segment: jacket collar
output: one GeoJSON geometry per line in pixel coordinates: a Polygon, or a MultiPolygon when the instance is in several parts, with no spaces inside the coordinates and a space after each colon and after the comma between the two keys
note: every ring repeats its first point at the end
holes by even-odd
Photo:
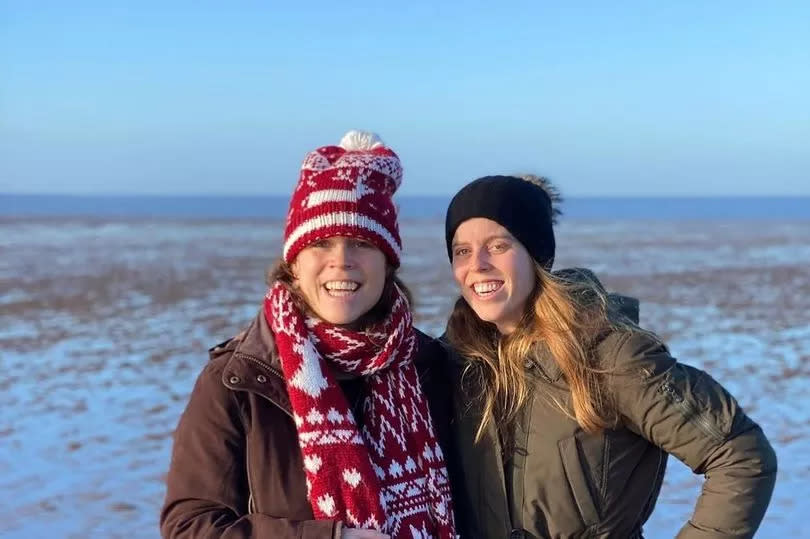
{"type": "Polygon", "coordinates": [[[257,314],[245,330],[244,330],[234,351],[234,355],[242,356],[256,359],[262,362],[268,367],[281,371],[281,367],[276,346],[274,337],[265,319],[263,309],[260,309],[257,314]]]}
{"type": "MultiPolygon", "coordinates": [[[[261,309],[244,331],[232,339],[210,350],[211,357],[215,357],[218,353],[233,352],[223,371],[222,381],[225,386],[233,390],[253,392],[266,398],[292,416],[292,409],[274,337],[265,319],[263,309],[261,309]]],[[[417,367],[433,358],[429,350],[430,338],[415,328],[417,340],[417,353],[413,360],[417,367]]],[[[355,378],[356,376],[336,372],[336,379],[341,380],[355,378]]]]}
{"type": "Polygon", "coordinates": [[[292,410],[273,335],[265,320],[263,310],[260,309],[257,315],[245,330],[224,347],[233,351],[223,371],[222,381],[225,386],[236,391],[245,391],[255,393],[269,400],[292,417],[292,410]]]}

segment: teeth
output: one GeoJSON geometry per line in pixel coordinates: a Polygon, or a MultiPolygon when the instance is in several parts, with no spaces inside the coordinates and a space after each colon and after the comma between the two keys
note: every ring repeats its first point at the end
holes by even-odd
{"type": "Polygon", "coordinates": [[[354,291],[359,287],[359,283],[351,281],[330,281],[324,284],[327,290],[334,291],[354,291]]]}
{"type": "Polygon", "coordinates": [[[501,287],[502,283],[503,282],[489,281],[490,282],[476,283],[473,285],[474,291],[478,294],[485,294],[490,293],[496,290],[501,287]]]}

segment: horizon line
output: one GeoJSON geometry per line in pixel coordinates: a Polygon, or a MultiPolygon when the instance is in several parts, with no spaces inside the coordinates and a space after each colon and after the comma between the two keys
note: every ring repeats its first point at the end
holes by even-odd
{"type": "MultiPolygon", "coordinates": [[[[121,193],[81,193],[59,192],[40,193],[20,192],[0,192],[0,197],[12,196],[31,197],[102,198],[109,197],[132,198],[244,198],[252,197],[289,198],[291,194],[267,193],[134,193],[129,192],[121,193]]],[[[802,194],[776,194],[756,193],[754,194],[583,194],[563,195],[563,199],[656,199],[746,199],[765,198],[778,199],[801,198],[810,198],[810,193],[802,194]]],[[[438,193],[409,193],[396,195],[395,198],[451,198],[455,193],[442,194],[438,193]]]]}

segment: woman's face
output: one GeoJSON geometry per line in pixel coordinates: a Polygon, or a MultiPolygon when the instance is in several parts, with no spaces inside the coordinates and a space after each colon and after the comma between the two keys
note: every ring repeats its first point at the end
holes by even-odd
{"type": "Polygon", "coordinates": [[[502,334],[509,334],[518,326],[535,285],[535,275],[534,262],[524,247],[503,227],[494,221],[484,218],[472,218],[462,223],[456,230],[452,244],[452,263],[454,276],[464,298],[480,319],[494,323],[502,334]]]}
{"type": "Polygon", "coordinates": [[[380,300],[386,279],[386,259],[382,251],[366,241],[348,237],[337,236],[318,241],[303,249],[292,263],[291,268],[295,277],[294,284],[299,290],[314,313],[324,321],[334,324],[350,324],[369,311],[380,300]]]}

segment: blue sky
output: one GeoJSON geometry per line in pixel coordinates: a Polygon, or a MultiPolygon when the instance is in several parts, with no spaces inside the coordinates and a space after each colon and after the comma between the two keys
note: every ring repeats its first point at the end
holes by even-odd
{"type": "Polygon", "coordinates": [[[402,194],[446,194],[484,174],[529,171],[553,177],[566,195],[810,195],[810,3],[686,2],[549,2],[458,4],[414,1],[405,3],[267,2],[0,2],[0,193],[289,194],[303,155],[314,147],[336,142],[347,128],[374,129],[401,156],[405,170],[402,194]]]}

